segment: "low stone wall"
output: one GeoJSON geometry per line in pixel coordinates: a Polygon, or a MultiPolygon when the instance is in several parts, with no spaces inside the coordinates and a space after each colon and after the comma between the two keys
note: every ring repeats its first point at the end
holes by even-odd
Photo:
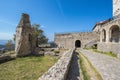
{"type": "Polygon", "coordinates": [[[65,80],[67,76],[68,71],[70,64],[74,51],[75,50],[70,49],[70,50],[65,52],[61,58],[59,59],[57,63],[55,63],[55,65],[51,67],[48,71],[49,72],[47,72],[41,76],[38,80],[65,80]]]}
{"type": "Polygon", "coordinates": [[[0,63],[2,63],[13,59],[10,55],[6,54],[2,54],[1,56],[0,54],[0,63]]]}
{"type": "Polygon", "coordinates": [[[108,52],[112,52],[116,54],[118,58],[119,57],[120,59],[120,44],[118,43],[109,43],[101,42],[103,43],[98,43],[98,49],[99,51],[108,52]]]}

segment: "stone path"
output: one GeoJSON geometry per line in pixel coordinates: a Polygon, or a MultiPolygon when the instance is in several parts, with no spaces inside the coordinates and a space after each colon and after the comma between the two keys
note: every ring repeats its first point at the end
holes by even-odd
{"type": "Polygon", "coordinates": [[[80,49],[80,53],[81,51],[88,59],[98,71],[101,75],[103,79],[104,80],[120,80],[120,60],[112,57],[110,57],[106,55],[94,52],[91,50],[86,50],[80,49]]]}
{"type": "Polygon", "coordinates": [[[79,63],[78,65],[79,61],[78,63],[79,59],[77,55],[79,53],[75,52],[73,55],[73,56],[70,67],[67,78],[67,80],[79,80],[80,76],[80,73],[79,70],[80,72],[79,67],[79,63]]]}

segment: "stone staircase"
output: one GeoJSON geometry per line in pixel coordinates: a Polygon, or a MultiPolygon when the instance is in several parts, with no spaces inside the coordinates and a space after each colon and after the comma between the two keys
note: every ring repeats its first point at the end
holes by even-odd
{"type": "Polygon", "coordinates": [[[88,42],[85,44],[85,48],[89,48],[93,46],[99,42],[99,40],[97,38],[96,40],[92,40],[88,42]]]}

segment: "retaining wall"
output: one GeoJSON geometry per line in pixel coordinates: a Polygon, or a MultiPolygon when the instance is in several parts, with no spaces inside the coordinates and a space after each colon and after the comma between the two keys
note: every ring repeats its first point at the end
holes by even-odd
{"type": "Polygon", "coordinates": [[[98,49],[99,51],[108,52],[112,52],[117,55],[118,58],[120,58],[120,44],[118,43],[111,43],[99,42],[98,45],[98,49]]]}
{"type": "Polygon", "coordinates": [[[6,54],[0,54],[0,63],[6,62],[10,60],[15,59],[15,57],[10,56],[12,55],[6,54]]]}
{"type": "Polygon", "coordinates": [[[68,50],[70,51],[65,52],[61,58],[59,59],[57,63],[55,63],[55,65],[51,67],[48,71],[49,72],[47,72],[41,76],[38,80],[65,80],[66,79],[70,64],[74,51],[73,49],[68,50]]]}

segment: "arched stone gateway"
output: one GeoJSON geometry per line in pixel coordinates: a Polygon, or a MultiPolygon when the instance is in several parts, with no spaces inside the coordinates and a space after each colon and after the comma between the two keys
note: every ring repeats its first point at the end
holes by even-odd
{"type": "Polygon", "coordinates": [[[75,42],[75,46],[76,48],[80,48],[81,46],[81,41],[80,40],[76,40],[75,42]]]}
{"type": "Polygon", "coordinates": [[[115,25],[113,25],[110,29],[110,42],[119,42],[119,34],[120,34],[119,30],[119,26],[115,25]]]}

